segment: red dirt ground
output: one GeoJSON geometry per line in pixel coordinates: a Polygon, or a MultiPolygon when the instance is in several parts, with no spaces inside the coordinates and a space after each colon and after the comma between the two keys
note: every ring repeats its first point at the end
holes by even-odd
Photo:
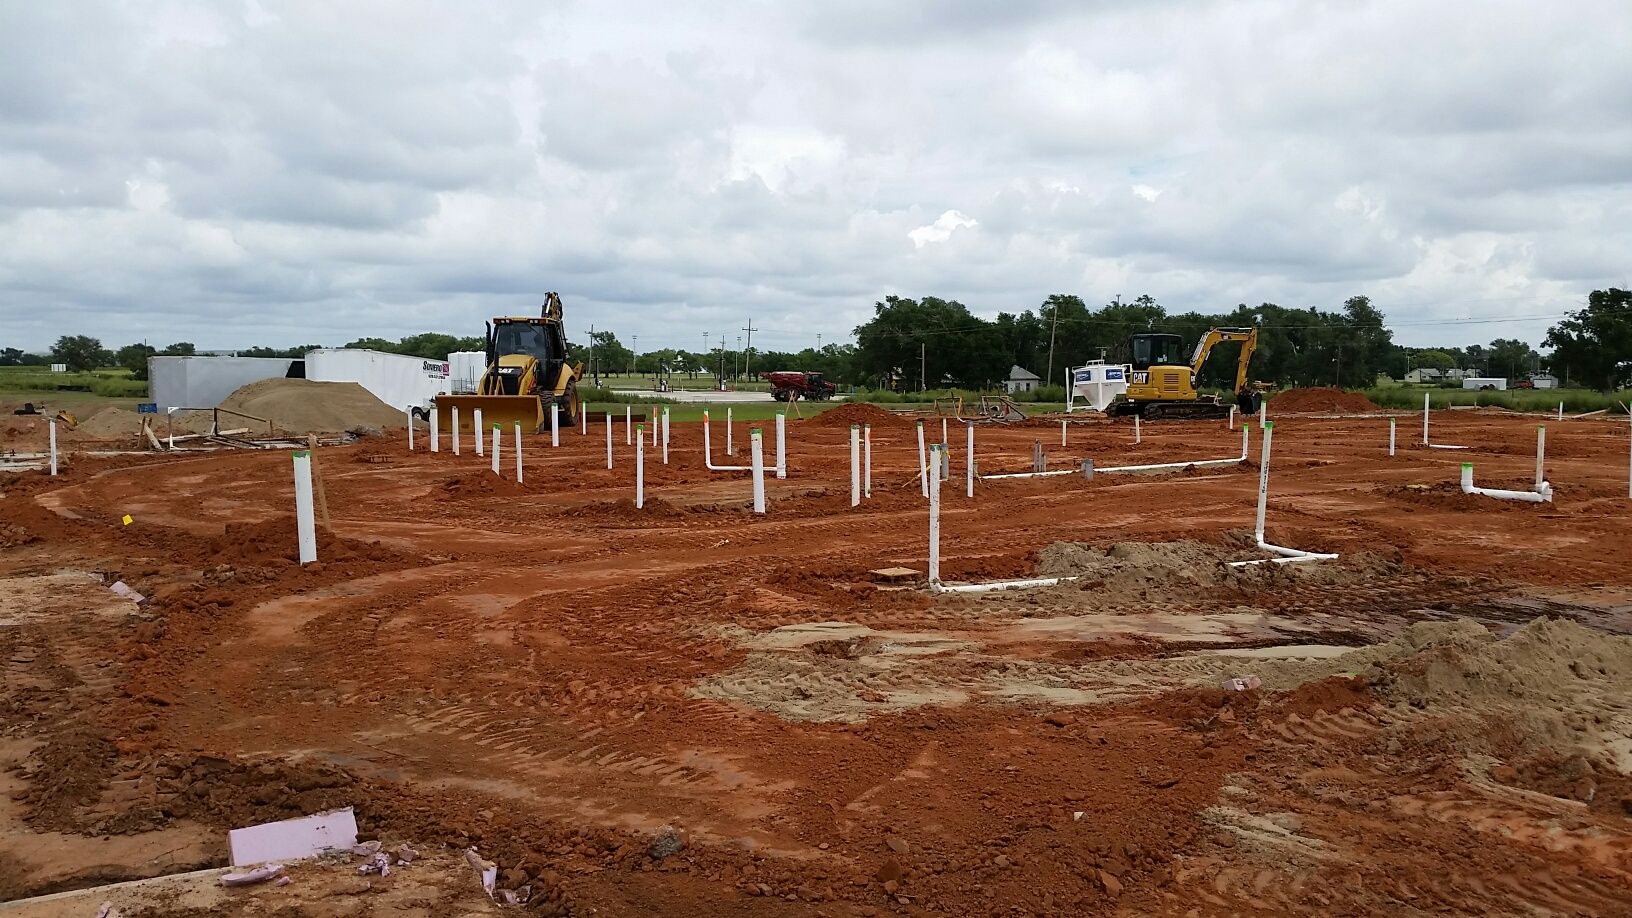
{"type": "MultiPolygon", "coordinates": [[[[890,588],[870,569],[926,566],[926,515],[910,424],[874,424],[873,498],[849,508],[847,424],[790,421],[789,479],[768,481],[770,513],[754,517],[746,475],[705,469],[696,424],[675,424],[670,466],[646,450],[647,509],[632,507],[632,452],[619,433],[611,472],[599,436],[528,439],[525,485],[493,479],[482,457],[408,452],[401,434],[319,452],[332,525],[315,568],[295,564],[290,459],[285,451],[74,459],[61,479],[23,472],[0,484],[5,740],[18,742],[28,830],[99,836],[152,832],[188,819],[215,830],[342,805],[356,806],[366,835],[478,850],[507,871],[503,886],[532,885],[541,915],[1625,914],[1632,897],[1632,804],[1607,759],[1575,759],[1529,734],[1492,732],[1501,711],[1397,705],[1373,685],[1391,672],[1382,661],[1323,669],[1320,656],[1213,663],[1219,650],[1379,646],[1417,623],[1469,617],[1499,636],[1540,615],[1618,635],[1632,632],[1624,422],[1549,422],[1551,506],[1468,500],[1447,488],[1467,460],[1492,482],[1527,480],[1536,423],[1507,413],[1449,412],[1435,418],[1435,439],[1472,450],[1405,449],[1386,457],[1386,420],[1280,417],[1277,397],[1269,540],[1345,556],[1324,572],[1265,567],[1237,577],[1216,566],[1109,569],[1053,590],[978,598],[890,588]],[[72,594],[51,578],[68,569],[126,581],[152,600],[97,613],[97,581],[72,594]],[[647,845],[665,825],[681,830],[684,850],[658,860],[647,845]],[[1222,692],[1216,675],[1263,672],[1262,690],[1222,692]],[[1593,803],[1573,799],[1586,775],[1593,803]]],[[[1031,575],[1050,543],[1189,545],[1192,552],[1250,558],[1258,443],[1248,464],[1165,476],[1095,475],[981,483],[965,498],[960,431],[942,524],[946,580],[1031,575]]],[[[1072,420],[1066,448],[1053,430],[978,428],[981,472],[1027,471],[1038,438],[1057,469],[1234,456],[1242,436],[1215,422],[1148,422],[1135,446],[1130,422],[1072,420]]],[[[24,847],[0,878],[0,899],[93,880],[24,847]]]]}

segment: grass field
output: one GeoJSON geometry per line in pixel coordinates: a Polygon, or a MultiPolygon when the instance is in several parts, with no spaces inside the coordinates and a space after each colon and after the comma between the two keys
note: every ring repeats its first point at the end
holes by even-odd
{"type": "MultiPolygon", "coordinates": [[[[630,374],[602,374],[599,378],[600,388],[617,389],[631,389],[652,390],[656,384],[651,375],[630,374]]],[[[684,374],[675,374],[669,377],[669,382],[672,388],[690,391],[708,390],[715,387],[715,379],[711,376],[698,375],[694,378],[684,374]]],[[[742,380],[735,383],[732,387],[740,391],[770,391],[769,382],[742,380]]]]}
{"type": "Polygon", "coordinates": [[[1428,386],[1397,385],[1364,390],[1367,397],[1382,408],[1421,409],[1424,393],[1429,394],[1433,407],[1470,406],[1501,407],[1519,411],[1536,412],[1555,411],[1562,401],[1566,413],[1580,413],[1605,409],[1619,411],[1624,395],[1577,388],[1555,389],[1490,391],[1440,388],[1428,386]]]}

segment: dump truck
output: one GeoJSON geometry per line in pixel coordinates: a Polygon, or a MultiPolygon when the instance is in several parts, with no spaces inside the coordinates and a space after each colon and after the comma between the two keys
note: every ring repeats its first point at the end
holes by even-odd
{"type": "Polygon", "coordinates": [[[801,400],[814,401],[826,400],[835,394],[837,386],[826,381],[821,373],[814,373],[794,371],[778,371],[765,374],[765,378],[772,384],[772,399],[784,402],[789,401],[796,397],[801,400]]]}
{"type": "Polygon", "coordinates": [[[483,426],[495,424],[508,431],[518,422],[528,433],[536,433],[549,425],[551,404],[559,407],[559,422],[562,427],[577,426],[580,407],[577,388],[583,373],[583,363],[571,364],[564,329],[562,303],[557,293],[549,292],[538,317],[496,317],[486,324],[485,370],[474,394],[440,395],[433,400],[440,427],[453,431],[453,408],[458,408],[460,429],[474,429],[475,411],[481,409],[483,426]]]}
{"type": "Polygon", "coordinates": [[[1257,328],[1220,327],[1211,329],[1200,338],[1188,360],[1183,357],[1184,342],[1180,335],[1157,333],[1135,334],[1128,340],[1131,357],[1129,378],[1125,394],[1119,396],[1105,409],[1109,414],[1123,416],[1138,414],[1148,419],[1164,417],[1225,417],[1231,404],[1217,396],[1199,396],[1195,383],[1213,348],[1220,343],[1233,341],[1241,343],[1234,389],[1234,403],[1243,414],[1255,413],[1262,398],[1262,392],[1248,380],[1249,363],[1257,347],[1257,328]]]}

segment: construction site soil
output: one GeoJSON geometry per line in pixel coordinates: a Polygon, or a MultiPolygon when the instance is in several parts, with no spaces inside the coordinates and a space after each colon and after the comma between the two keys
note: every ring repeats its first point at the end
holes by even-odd
{"type": "MultiPolygon", "coordinates": [[[[521,485],[506,441],[500,478],[472,450],[410,453],[402,430],[316,453],[328,518],[315,564],[299,565],[288,450],[73,457],[56,480],[34,470],[0,478],[0,900],[68,893],[12,906],[18,917],[94,913],[107,901],[127,915],[497,915],[464,852],[498,866],[497,888],[537,915],[1632,915],[1632,541],[1625,418],[1548,422],[1550,505],[1503,502],[1456,491],[1459,463],[1474,461],[1481,483],[1529,482],[1537,418],[1485,411],[1436,414],[1434,438],[1469,450],[1387,449],[1387,420],[1276,415],[1266,538],[1337,560],[1230,567],[1253,558],[1259,436],[1246,464],[979,482],[965,497],[963,431],[953,424],[953,473],[942,486],[942,575],[948,583],[1030,576],[1073,578],[1048,587],[976,594],[926,591],[928,517],[911,423],[874,424],[871,497],[850,507],[848,428],[862,408],[837,422],[789,420],[787,478],[767,480],[768,513],[755,516],[748,474],[706,469],[698,424],[674,424],[668,464],[647,444],[645,508],[633,505],[634,453],[619,424],[609,471],[602,434],[527,437],[521,485]],[[351,805],[365,838],[423,851],[422,860],[367,879],[343,856],[292,868],[290,884],[226,891],[206,869],[227,864],[226,829],[351,805]]],[[[1037,442],[1056,470],[1237,456],[1242,437],[1219,420],[1145,423],[1072,418],[1063,448],[1058,428],[978,426],[981,472],[1029,471],[1037,442]]]]}
{"type": "Polygon", "coordinates": [[[1380,411],[1379,407],[1362,393],[1327,387],[1311,387],[1287,390],[1276,394],[1270,399],[1270,406],[1278,415],[1282,413],[1359,413],[1380,411]]]}

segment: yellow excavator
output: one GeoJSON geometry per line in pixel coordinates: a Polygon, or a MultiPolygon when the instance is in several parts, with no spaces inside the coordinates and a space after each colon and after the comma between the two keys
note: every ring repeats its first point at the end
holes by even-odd
{"type": "Polygon", "coordinates": [[[1194,383],[1215,346],[1225,342],[1237,342],[1241,344],[1234,389],[1236,407],[1244,414],[1256,413],[1262,397],[1261,391],[1249,382],[1249,364],[1258,344],[1257,328],[1211,328],[1198,342],[1188,361],[1183,358],[1184,341],[1180,335],[1155,333],[1137,334],[1130,337],[1131,373],[1126,393],[1106,408],[1109,414],[1123,416],[1138,414],[1147,419],[1166,417],[1222,417],[1227,415],[1230,403],[1216,396],[1200,396],[1194,383]]]}
{"type": "Polygon", "coordinates": [[[475,410],[481,409],[483,426],[496,424],[507,431],[519,422],[528,433],[536,433],[549,425],[549,405],[559,405],[559,425],[564,428],[577,426],[580,408],[576,382],[582,377],[583,363],[570,364],[563,322],[563,306],[557,293],[549,292],[538,317],[494,317],[486,326],[486,368],[475,394],[437,396],[434,400],[439,426],[452,431],[454,407],[459,409],[459,427],[474,430],[475,410]]]}

